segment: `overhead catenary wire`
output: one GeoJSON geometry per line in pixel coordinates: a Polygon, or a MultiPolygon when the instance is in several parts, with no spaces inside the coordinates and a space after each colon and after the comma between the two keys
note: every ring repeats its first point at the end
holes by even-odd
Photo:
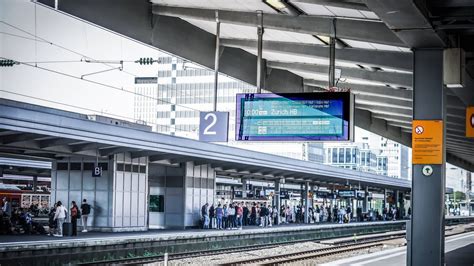
{"type": "Polygon", "coordinates": [[[8,58],[2,57],[1,58],[9,60],[14,60],[14,61],[26,66],[32,67],[64,76],[75,79],[98,85],[116,90],[127,93],[147,98],[165,103],[180,106],[180,107],[200,112],[201,110],[194,108],[182,105],[175,104],[171,102],[165,100],[142,94],[130,91],[123,88],[118,87],[108,84],[88,79],[82,78],[78,76],[76,76],[63,72],[47,68],[39,66],[35,66],[32,64],[23,62],[8,58]]]}
{"type": "MultiPolygon", "coordinates": [[[[60,105],[85,111],[92,112],[96,114],[105,114],[113,116],[117,118],[126,119],[130,121],[134,121],[137,119],[130,117],[116,114],[107,112],[102,110],[97,110],[89,108],[83,107],[78,106],[61,102],[46,99],[34,96],[24,94],[7,90],[0,89],[1,92],[7,93],[19,96],[33,99],[50,103],[60,105]]],[[[154,123],[150,123],[148,124],[159,126],[170,128],[171,128],[171,126],[162,124],[154,123]]],[[[194,132],[191,130],[185,130],[177,128],[176,129],[176,130],[186,132],[194,132]]]]}
{"type": "MultiPolygon", "coordinates": [[[[124,92],[129,93],[148,98],[162,102],[182,107],[194,111],[201,112],[201,110],[183,105],[176,104],[168,101],[137,93],[125,90],[122,88],[117,87],[107,84],[77,77],[70,74],[46,68],[36,65],[41,63],[45,64],[50,63],[71,63],[82,62],[86,59],[90,59],[94,62],[103,64],[110,67],[114,67],[111,64],[102,62],[79,52],[73,50],[64,46],[60,45],[38,36],[28,31],[9,23],[4,21],[0,21],[3,24],[26,34],[34,37],[34,39],[18,35],[11,34],[7,33],[6,34],[13,36],[30,40],[35,41],[35,46],[37,42],[41,42],[49,44],[65,50],[74,54],[82,56],[81,60],[66,60],[44,61],[24,62],[18,62],[25,65],[38,68],[43,70],[52,72],[58,74],[67,76],[71,78],[80,79],[84,81],[92,83],[113,89],[119,90],[124,92]]],[[[121,71],[132,76],[137,77],[138,76],[134,74],[123,70],[121,71]]],[[[137,61],[131,60],[121,60],[124,62],[135,62],[137,61]]],[[[236,120],[230,117],[229,118],[230,121],[234,121],[236,120]]],[[[170,88],[169,86],[163,85],[166,88],[170,88]]]]}
{"type": "MultiPolygon", "coordinates": [[[[17,30],[31,36],[35,37],[35,39],[30,39],[33,41],[41,41],[73,53],[82,57],[79,61],[68,60],[68,61],[79,62],[83,61],[84,58],[88,58],[98,63],[101,63],[109,67],[113,67],[113,65],[107,63],[103,63],[95,59],[84,54],[80,53],[68,48],[61,45],[56,44],[41,37],[35,36],[35,34],[29,32],[21,28],[11,24],[4,21],[0,21],[1,23],[17,30]]],[[[118,89],[118,90],[127,92],[128,93],[132,93],[136,95],[145,97],[166,103],[182,107],[187,109],[196,111],[201,112],[201,110],[186,106],[177,104],[160,99],[149,96],[136,93],[129,91],[123,90],[123,88],[119,88],[114,86],[86,79],[81,79],[82,80],[100,85],[114,89],[118,89]]],[[[37,66],[38,62],[20,62],[21,64],[32,66],[31,64],[36,64],[33,66],[47,71],[51,71],[57,74],[62,74],[68,76],[72,78],[76,78],[80,79],[81,78],[66,73],[37,66]]],[[[133,77],[137,77],[137,75],[128,72],[124,70],[122,72],[126,73],[133,76],[133,77]]],[[[137,62],[134,60],[123,60],[123,62],[137,62]]],[[[62,62],[66,63],[66,61],[51,61],[51,63],[56,62],[62,62]]],[[[230,117],[229,118],[230,122],[235,120],[230,117]]],[[[43,63],[49,63],[47,60],[43,63]]],[[[170,87],[165,85],[166,89],[170,87]]]]}
{"type": "MultiPolygon", "coordinates": [[[[3,24],[17,30],[35,38],[31,41],[35,41],[35,48],[38,41],[40,41],[46,43],[64,50],[80,56],[83,58],[88,58],[94,60],[96,59],[66,47],[50,41],[38,36],[35,34],[14,25],[4,21],[0,21],[3,24]]],[[[138,76],[128,71],[121,71],[123,72],[134,77],[138,76]]],[[[114,67],[111,64],[103,63],[105,65],[110,67],[114,67]]],[[[36,59],[36,53],[35,55],[35,61],[36,59]]]]}

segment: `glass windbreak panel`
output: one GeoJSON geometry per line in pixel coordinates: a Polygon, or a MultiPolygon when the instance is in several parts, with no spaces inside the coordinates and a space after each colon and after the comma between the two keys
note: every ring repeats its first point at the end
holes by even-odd
{"type": "Polygon", "coordinates": [[[339,158],[338,162],[340,163],[344,163],[344,148],[339,148],[339,158]]]}
{"type": "Polygon", "coordinates": [[[164,196],[162,195],[150,195],[149,210],[151,212],[164,212],[164,196]]]}

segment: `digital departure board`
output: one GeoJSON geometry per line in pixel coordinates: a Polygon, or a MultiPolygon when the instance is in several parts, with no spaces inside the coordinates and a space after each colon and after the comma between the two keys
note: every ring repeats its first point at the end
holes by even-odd
{"type": "Polygon", "coordinates": [[[353,95],[349,92],[323,92],[319,93],[258,94],[237,94],[236,125],[236,140],[243,141],[348,141],[353,139],[353,111],[354,105],[353,95]]]}

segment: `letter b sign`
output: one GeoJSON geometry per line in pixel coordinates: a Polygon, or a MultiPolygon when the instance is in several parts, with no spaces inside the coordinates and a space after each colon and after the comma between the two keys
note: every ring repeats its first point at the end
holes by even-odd
{"type": "Polygon", "coordinates": [[[209,142],[227,142],[228,138],[228,118],[229,112],[201,112],[200,115],[199,138],[200,141],[209,142]]]}
{"type": "Polygon", "coordinates": [[[95,166],[93,170],[92,175],[94,177],[101,177],[102,173],[102,167],[98,166],[95,166]]]}

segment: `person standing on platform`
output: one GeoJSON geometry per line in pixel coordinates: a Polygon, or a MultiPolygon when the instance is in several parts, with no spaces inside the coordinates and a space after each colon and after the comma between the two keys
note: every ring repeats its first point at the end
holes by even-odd
{"type": "Polygon", "coordinates": [[[267,216],[268,226],[270,226],[271,228],[273,221],[272,222],[273,217],[273,209],[270,204],[269,206],[268,204],[267,209],[267,216]]]}
{"type": "Polygon", "coordinates": [[[216,218],[217,222],[216,226],[218,230],[223,229],[222,223],[223,215],[223,207],[222,209],[221,204],[218,204],[218,205],[215,211],[216,213],[216,218]]]}
{"type": "Polygon", "coordinates": [[[80,218],[80,212],[78,206],[77,206],[75,201],[72,201],[72,206],[70,210],[71,216],[72,232],[72,236],[77,236],[77,219],[80,218]]]}
{"type": "Polygon", "coordinates": [[[250,215],[251,219],[251,223],[249,224],[253,225],[257,225],[257,209],[256,204],[254,201],[252,208],[251,209],[251,213],[250,215]]]}
{"type": "Polygon", "coordinates": [[[56,208],[57,208],[57,204],[55,203],[53,207],[50,209],[49,216],[49,235],[52,236],[54,235],[54,231],[56,230],[57,226],[57,221],[54,220],[55,216],[56,208]]]}
{"type": "Polygon", "coordinates": [[[248,226],[249,224],[249,210],[246,203],[242,202],[243,208],[243,224],[244,226],[248,226]]]}
{"type": "Polygon", "coordinates": [[[83,201],[80,208],[81,208],[82,218],[82,224],[83,228],[82,232],[87,232],[87,225],[88,217],[90,213],[91,206],[88,204],[86,199],[83,199],[83,201]]]}
{"type": "Polygon", "coordinates": [[[63,237],[63,224],[65,221],[67,214],[67,209],[63,206],[61,201],[58,201],[56,205],[57,205],[54,220],[58,221],[57,222],[57,234],[53,236],[62,237],[63,237]]]}
{"type": "Polygon", "coordinates": [[[314,220],[315,218],[315,223],[319,223],[320,219],[320,209],[318,205],[316,205],[316,209],[314,214],[315,214],[314,220]]]}
{"type": "Polygon", "coordinates": [[[226,204],[224,204],[223,207],[223,229],[226,229],[228,226],[228,209],[226,204]]]}
{"type": "Polygon", "coordinates": [[[11,208],[11,204],[5,196],[3,199],[3,205],[2,209],[3,215],[9,217],[10,219],[11,215],[11,211],[12,212],[11,208]]]}
{"type": "Polygon", "coordinates": [[[212,203],[209,209],[210,224],[210,228],[212,229],[216,228],[215,213],[215,209],[213,204],[212,203]]]}
{"type": "Polygon", "coordinates": [[[278,220],[279,214],[277,206],[273,206],[273,212],[272,210],[273,218],[273,223],[274,225],[278,225],[278,220]]]}
{"type": "Polygon", "coordinates": [[[241,205],[239,203],[236,207],[236,217],[237,225],[236,227],[240,230],[242,230],[243,222],[243,209],[241,205]]]}
{"type": "Polygon", "coordinates": [[[228,222],[229,226],[228,229],[234,229],[235,227],[235,206],[234,208],[233,204],[230,204],[228,208],[228,222]]]}
{"type": "Polygon", "coordinates": [[[207,203],[203,205],[201,209],[201,212],[203,224],[203,229],[208,229],[209,227],[209,218],[208,207],[208,203],[207,203]]]}
{"type": "Polygon", "coordinates": [[[352,216],[352,209],[350,205],[348,205],[346,210],[347,218],[347,223],[350,223],[352,216]]]}

